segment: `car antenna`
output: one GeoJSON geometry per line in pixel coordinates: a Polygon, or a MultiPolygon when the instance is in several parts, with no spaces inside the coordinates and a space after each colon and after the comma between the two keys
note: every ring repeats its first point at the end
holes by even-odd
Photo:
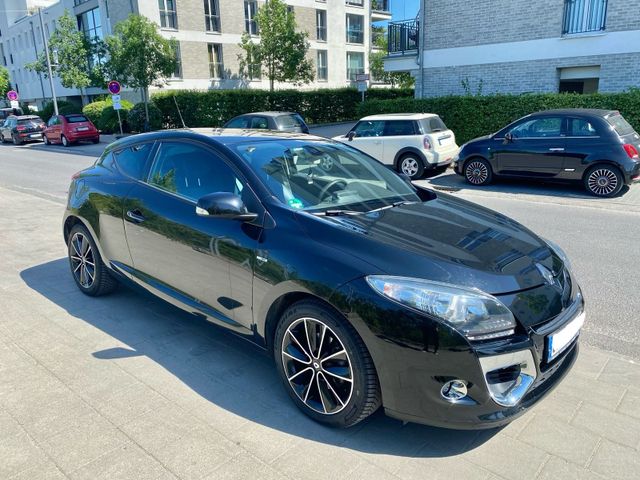
{"type": "Polygon", "coordinates": [[[186,129],[188,128],[185,123],[183,118],[175,95],[173,95],[174,102],[176,106],[179,117],[183,128],[186,129]]]}

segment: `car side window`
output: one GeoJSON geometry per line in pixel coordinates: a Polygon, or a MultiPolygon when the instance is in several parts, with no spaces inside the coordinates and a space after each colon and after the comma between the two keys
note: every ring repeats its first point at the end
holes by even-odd
{"type": "Polygon", "coordinates": [[[395,120],[391,121],[385,121],[385,136],[408,136],[416,134],[416,130],[414,122],[410,120],[395,120]]]}
{"type": "Polygon", "coordinates": [[[54,116],[50,118],[48,122],[48,126],[52,126],[56,124],[56,117],[54,116]]]}
{"type": "Polygon", "coordinates": [[[357,137],[378,137],[383,135],[384,131],[384,121],[361,121],[355,126],[353,130],[357,137]]]}
{"type": "Polygon", "coordinates": [[[569,121],[568,135],[576,137],[583,137],[598,136],[598,132],[592,123],[587,120],[578,118],[570,118],[569,121]]]}
{"type": "Polygon", "coordinates": [[[233,193],[241,196],[244,189],[244,184],[226,162],[212,152],[202,147],[188,143],[180,142],[164,142],[160,146],[148,177],[148,183],[162,189],[179,195],[195,202],[202,197],[210,193],[221,192],[233,193]]]}
{"type": "Polygon", "coordinates": [[[513,128],[510,132],[514,138],[539,138],[558,137],[562,136],[562,126],[563,118],[559,117],[544,117],[529,120],[524,122],[513,128]]]}
{"type": "Polygon", "coordinates": [[[126,175],[139,180],[143,178],[147,159],[154,143],[144,143],[125,148],[115,153],[115,162],[119,170],[126,175]]]}
{"type": "Polygon", "coordinates": [[[238,128],[245,129],[249,128],[249,117],[241,117],[233,119],[226,124],[225,128],[238,128]]]}
{"type": "Polygon", "coordinates": [[[253,129],[269,129],[268,122],[267,118],[263,117],[254,117],[251,119],[251,123],[250,128],[253,129]]]}

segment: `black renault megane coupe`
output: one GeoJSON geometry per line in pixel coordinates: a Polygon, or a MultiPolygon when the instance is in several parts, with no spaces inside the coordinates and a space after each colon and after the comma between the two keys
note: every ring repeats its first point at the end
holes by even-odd
{"type": "Polygon", "coordinates": [[[120,282],[133,282],[176,306],[230,330],[269,351],[285,388],[298,407],[313,419],[334,426],[350,427],[382,407],[388,415],[404,420],[454,428],[487,428],[506,424],[542,398],[564,377],[577,357],[577,339],[585,318],[582,294],[563,250],[507,217],[452,196],[418,187],[358,150],[330,140],[298,134],[243,132],[197,132],[182,130],[138,135],[112,143],[93,166],[76,174],[71,182],[63,225],[71,272],[79,290],[92,297],[108,293],[120,282]]]}

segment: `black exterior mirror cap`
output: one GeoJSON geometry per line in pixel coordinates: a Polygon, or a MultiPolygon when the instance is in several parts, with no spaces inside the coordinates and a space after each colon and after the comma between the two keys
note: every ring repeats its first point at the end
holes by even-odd
{"type": "Polygon", "coordinates": [[[513,135],[511,133],[507,132],[506,134],[505,132],[504,138],[506,142],[512,142],[514,139],[513,135]]]}
{"type": "Polygon", "coordinates": [[[347,137],[349,141],[352,141],[355,136],[356,136],[356,132],[354,131],[350,131],[349,133],[348,131],[347,137]]]}
{"type": "Polygon", "coordinates": [[[198,200],[196,208],[196,213],[201,216],[208,216],[218,218],[236,220],[247,222],[257,220],[258,214],[249,212],[240,197],[232,193],[226,192],[217,192],[203,196],[198,200]]]}

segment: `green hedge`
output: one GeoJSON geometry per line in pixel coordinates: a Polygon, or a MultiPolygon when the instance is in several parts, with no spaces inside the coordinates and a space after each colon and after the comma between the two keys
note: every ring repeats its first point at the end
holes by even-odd
{"type": "Polygon", "coordinates": [[[424,112],[437,113],[455,134],[458,144],[462,144],[476,137],[493,133],[515,120],[527,114],[543,110],[558,108],[596,108],[618,110],[638,131],[640,127],[640,90],[635,89],[621,93],[608,93],[581,95],[577,94],[540,94],[473,96],[453,96],[419,99],[372,100],[358,106],[356,116],[360,118],[368,115],[384,113],[424,112]]]}
{"type": "MultiPolygon", "coordinates": [[[[177,102],[185,124],[189,127],[219,127],[234,116],[250,112],[273,110],[295,111],[301,114],[309,124],[326,123],[353,120],[357,107],[361,100],[361,94],[351,87],[342,89],[324,89],[308,91],[292,90],[280,90],[272,92],[261,90],[222,90],[198,91],[167,91],[154,94],[153,101],[162,113],[163,125],[168,128],[182,127],[176,106],[177,102]]],[[[370,89],[366,94],[367,99],[394,99],[413,96],[413,89],[370,89]]]]}
{"type": "MultiPolygon", "coordinates": [[[[59,100],[57,102],[58,106],[59,114],[64,115],[68,114],[79,113],[82,109],[82,108],[70,102],[59,100]]],[[[38,114],[42,118],[45,123],[49,120],[54,113],[54,106],[52,102],[48,102],[38,114]]],[[[24,110],[25,114],[31,113],[24,110]]]]}
{"type": "MultiPolygon", "coordinates": [[[[107,100],[96,101],[87,105],[82,109],[83,113],[87,116],[102,133],[119,133],[118,113],[113,108],[112,99],[108,98],[107,100]]],[[[122,108],[120,112],[124,132],[129,132],[128,117],[128,113],[134,105],[130,102],[122,99],[122,108]]]]}
{"type": "MultiPolygon", "coordinates": [[[[146,117],[145,110],[145,104],[141,102],[134,105],[134,106],[128,113],[128,122],[132,132],[143,132],[146,117]]],[[[148,106],[149,118],[149,124],[150,130],[158,130],[162,128],[162,113],[158,107],[153,102],[149,102],[148,106]]]]}

